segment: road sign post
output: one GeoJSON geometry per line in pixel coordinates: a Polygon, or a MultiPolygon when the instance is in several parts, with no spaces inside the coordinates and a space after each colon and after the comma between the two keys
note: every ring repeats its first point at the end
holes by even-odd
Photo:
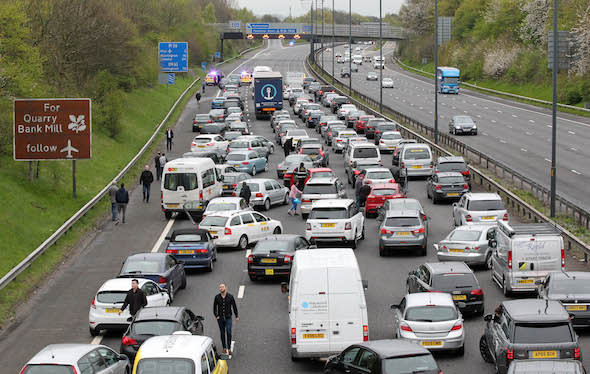
{"type": "Polygon", "coordinates": [[[159,52],[159,60],[160,70],[163,72],[188,72],[188,42],[160,42],[158,50],[159,52]]]}
{"type": "Polygon", "coordinates": [[[175,74],[173,73],[168,73],[167,82],[168,85],[172,85],[175,84],[175,74]]]}
{"type": "Polygon", "coordinates": [[[204,72],[206,69],[207,63],[208,62],[204,61],[202,62],[201,63],[201,68],[204,72]]]}

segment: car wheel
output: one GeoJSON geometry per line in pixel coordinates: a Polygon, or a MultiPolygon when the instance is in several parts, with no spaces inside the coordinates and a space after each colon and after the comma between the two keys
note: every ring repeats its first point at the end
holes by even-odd
{"type": "Polygon", "coordinates": [[[487,254],[485,261],[485,268],[488,270],[492,269],[491,252],[487,254]]]}
{"type": "Polygon", "coordinates": [[[257,167],[253,166],[251,171],[251,175],[254,176],[256,175],[256,168],[257,167]]]}
{"type": "Polygon", "coordinates": [[[247,248],[248,244],[248,239],[246,235],[242,235],[239,240],[238,247],[239,249],[244,250],[247,248]]]}
{"type": "Polygon", "coordinates": [[[287,205],[289,202],[289,194],[286,193],[283,200],[283,205],[287,205]]]}
{"type": "Polygon", "coordinates": [[[461,357],[464,356],[464,345],[462,346],[458,349],[456,351],[457,356],[461,357]]]}
{"type": "Polygon", "coordinates": [[[485,335],[482,335],[480,339],[479,347],[480,353],[485,363],[493,363],[493,359],[489,350],[487,342],[485,338],[485,335]]]}
{"type": "Polygon", "coordinates": [[[165,216],[165,219],[170,220],[172,217],[172,212],[168,211],[166,211],[164,212],[165,216]]]}
{"type": "Polygon", "coordinates": [[[270,149],[270,154],[273,154],[274,152],[274,146],[271,146],[270,149]]]}
{"type": "Polygon", "coordinates": [[[511,296],[511,292],[508,288],[507,283],[505,277],[503,277],[502,280],[502,286],[504,296],[508,297],[511,296]]]}
{"type": "Polygon", "coordinates": [[[187,284],[186,273],[184,273],[183,276],[181,284],[180,289],[185,289],[187,284]]]}
{"type": "Polygon", "coordinates": [[[380,248],[379,249],[379,256],[381,257],[385,256],[385,252],[384,249],[380,248]]]}
{"type": "Polygon", "coordinates": [[[270,210],[271,204],[270,205],[270,200],[268,199],[267,198],[264,202],[263,209],[266,211],[270,210]]]}
{"type": "Polygon", "coordinates": [[[170,303],[172,303],[174,299],[174,287],[172,283],[171,282],[168,288],[168,293],[170,301],[170,303]]]}
{"type": "Polygon", "coordinates": [[[255,280],[256,282],[257,278],[255,275],[251,274],[249,274],[249,279],[254,282],[255,280]]]}
{"type": "Polygon", "coordinates": [[[209,264],[207,268],[207,272],[212,272],[214,268],[214,263],[213,259],[212,259],[209,264]]]}
{"type": "Polygon", "coordinates": [[[100,331],[101,330],[91,328],[90,326],[89,328],[89,332],[91,336],[95,337],[99,335],[100,331]]]}
{"type": "Polygon", "coordinates": [[[266,163],[265,164],[264,170],[266,173],[269,169],[269,165],[268,162],[266,163]]]}
{"type": "Polygon", "coordinates": [[[365,228],[363,223],[362,233],[361,234],[361,238],[359,239],[364,240],[365,238],[365,228]]]}
{"type": "Polygon", "coordinates": [[[282,234],[281,233],[282,231],[280,227],[275,227],[274,231],[273,229],[273,234],[276,235],[282,234]]]}
{"type": "Polygon", "coordinates": [[[358,242],[357,233],[355,232],[351,247],[352,249],[356,249],[357,247],[358,242]]]}

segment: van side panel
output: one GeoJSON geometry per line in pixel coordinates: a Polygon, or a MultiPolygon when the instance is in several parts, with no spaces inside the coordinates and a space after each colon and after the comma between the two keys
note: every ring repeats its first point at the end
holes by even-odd
{"type": "Polygon", "coordinates": [[[512,242],[513,270],[530,272],[535,274],[535,276],[545,276],[548,271],[557,271],[561,270],[561,255],[562,243],[559,237],[548,237],[544,238],[537,235],[532,241],[531,238],[515,238],[512,242]]]}

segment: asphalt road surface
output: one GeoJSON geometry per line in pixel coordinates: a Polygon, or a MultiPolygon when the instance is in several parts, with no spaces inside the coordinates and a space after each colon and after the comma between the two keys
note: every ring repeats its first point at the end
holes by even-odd
{"type": "MultiPolygon", "coordinates": [[[[160,209],[158,187],[153,188],[151,202],[147,204],[141,201],[141,189],[136,187],[133,191],[127,213],[127,224],[113,225],[110,221],[54,275],[26,305],[18,310],[18,322],[0,336],[0,361],[3,365],[2,373],[17,373],[30,357],[48,344],[69,342],[86,343],[102,343],[119,350],[121,333],[110,333],[93,338],[88,333],[88,309],[95,292],[104,281],[117,275],[123,260],[130,254],[164,250],[164,238],[168,230],[191,226],[190,222],[183,218],[166,221],[160,209]]],[[[236,296],[241,320],[234,324],[234,353],[229,365],[231,373],[322,373],[322,361],[292,362],[290,356],[287,297],[280,292],[279,282],[250,282],[246,272],[246,252],[235,250],[220,251],[213,273],[191,272],[187,274],[188,286],[176,295],[173,305],[186,305],[197,314],[204,316],[205,335],[212,336],[220,347],[219,332],[212,311],[212,302],[219,283],[227,283],[229,292],[236,296]]],[[[392,315],[389,308],[390,304],[399,302],[405,291],[405,280],[408,272],[423,262],[437,260],[431,245],[442,239],[451,229],[451,205],[432,205],[425,197],[425,183],[422,179],[409,182],[409,197],[420,198],[430,218],[429,247],[427,257],[416,257],[412,254],[401,255],[382,258],[378,254],[378,223],[373,219],[367,220],[366,239],[360,242],[356,253],[363,278],[368,280],[367,300],[370,339],[392,338],[392,315]]],[[[478,351],[478,342],[484,326],[482,317],[465,319],[466,341],[465,356],[461,358],[439,353],[434,356],[445,373],[494,373],[493,366],[483,362],[478,351]]],[[[272,40],[268,49],[250,53],[244,59],[244,66],[251,69],[256,65],[267,65],[278,71],[303,71],[303,60],[308,52],[308,46],[284,47],[272,40]]],[[[217,89],[207,88],[206,98],[202,101],[199,108],[194,100],[190,100],[175,126],[176,142],[169,158],[178,157],[190,148],[192,118],[196,112],[207,112],[211,97],[216,94],[217,89]]],[[[488,271],[478,270],[476,274],[485,293],[485,308],[488,313],[504,298],[499,288],[492,282],[488,271]]],[[[265,213],[281,221],[287,233],[304,233],[305,223],[301,218],[287,215],[288,206],[278,206],[265,213]]],[[[248,100],[250,122],[255,133],[274,139],[268,121],[255,121],[251,97],[244,87],[243,94],[248,100]]],[[[270,171],[261,173],[261,177],[276,178],[276,166],[283,158],[282,152],[278,149],[270,158],[270,171]]],[[[345,179],[342,155],[330,155],[330,165],[341,179],[345,179]]],[[[581,337],[583,352],[590,349],[590,339],[585,336],[581,337]]],[[[238,62],[223,67],[226,73],[242,64],[238,62]]],[[[575,260],[567,258],[568,267],[581,268],[575,260]]],[[[384,165],[391,164],[391,155],[384,156],[384,165]]],[[[349,196],[353,196],[353,189],[348,185],[349,196]]]]}
{"type": "MultiPolygon", "coordinates": [[[[552,119],[550,110],[491,96],[462,88],[459,95],[449,94],[439,95],[439,132],[448,133],[448,124],[453,115],[469,115],[478,123],[478,136],[460,136],[460,140],[480,151],[508,165],[520,173],[549,188],[550,182],[551,146],[551,127],[552,119]]],[[[590,210],[590,199],[587,193],[587,186],[590,181],[590,165],[587,161],[590,156],[590,150],[587,146],[590,140],[590,118],[572,115],[567,113],[558,113],[557,190],[562,196],[590,210]]],[[[393,78],[394,88],[383,88],[383,104],[388,106],[428,125],[434,127],[434,99],[433,80],[407,72],[392,63],[391,57],[393,50],[390,43],[384,46],[383,54],[387,57],[383,77],[393,78]]],[[[379,71],[373,68],[373,63],[364,62],[359,68],[359,73],[352,73],[353,88],[374,99],[379,100],[379,81],[366,81],[367,71],[379,71]]],[[[324,55],[324,69],[332,73],[332,51],[327,51],[324,55]]],[[[341,82],[348,84],[349,78],[340,79],[340,72],[343,67],[349,67],[347,62],[343,64],[335,63],[335,75],[341,82]]],[[[372,51],[373,47],[361,46],[363,55],[379,55],[379,51],[372,51]]],[[[336,53],[344,54],[344,47],[336,47],[336,53]]]]}

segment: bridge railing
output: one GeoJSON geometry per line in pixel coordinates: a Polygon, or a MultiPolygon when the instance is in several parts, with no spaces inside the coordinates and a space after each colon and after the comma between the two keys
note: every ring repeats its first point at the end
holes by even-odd
{"type": "MultiPolygon", "coordinates": [[[[349,24],[323,24],[314,24],[312,29],[311,24],[297,23],[289,23],[261,24],[264,25],[269,25],[268,28],[262,27],[252,28],[248,28],[248,24],[242,24],[238,27],[227,23],[218,23],[208,25],[215,28],[221,33],[241,33],[245,36],[251,33],[256,34],[299,34],[302,36],[309,36],[311,33],[317,37],[330,37],[334,34],[335,37],[341,38],[349,36],[349,24]],[[283,32],[278,30],[284,30],[283,32]]],[[[359,25],[352,25],[351,32],[353,38],[379,38],[379,23],[366,23],[359,25]]],[[[382,24],[382,35],[383,39],[406,39],[406,34],[403,28],[386,24],[382,24]]]]}

